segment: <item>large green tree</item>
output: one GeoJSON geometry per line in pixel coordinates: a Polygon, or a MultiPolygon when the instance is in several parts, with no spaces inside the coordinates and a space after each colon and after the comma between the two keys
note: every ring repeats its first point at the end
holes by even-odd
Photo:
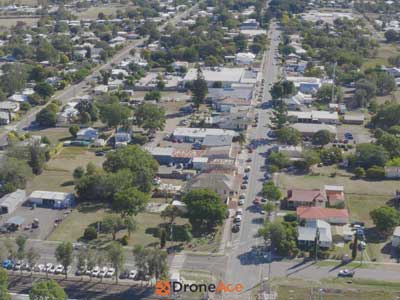
{"type": "Polygon", "coordinates": [[[67,295],[64,290],[56,281],[52,280],[47,280],[49,281],[41,281],[33,284],[29,295],[29,299],[32,300],[67,300],[67,295]]]}
{"type": "Polygon", "coordinates": [[[0,300],[11,300],[11,296],[8,291],[8,284],[9,284],[7,271],[1,268],[0,269],[0,300]]]}
{"type": "Polygon", "coordinates": [[[356,163],[360,166],[367,169],[368,168],[375,165],[378,166],[384,166],[386,162],[390,158],[388,153],[383,146],[367,143],[362,144],[358,144],[356,148],[356,163]]]}
{"type": "Polygon", "coordinates": [[[73,247],[71,242],[62,242],[62,243],[58,245],[55,251],[55,255],[56,259],[64,268],[65,279],[68,275],[68,268],[72,263],[74,258],[73,247]]]}
{"type": "Polygon", "coordinates": [[[143,103],[136,108],[134,114],[137,125],[147,130],[152,133],[158,130],[163,130],[165,125],[166,120],[165,116],[165,112],[164,108],[157,106],[159,105],[148,103],[143,103]]]}
{"type": "Polygon", "coordinates": [[[110,263],[115,270],[115,274],[116,284],[118,284],[118,280],[120,272],[122,269],[125,261],[125,257],[124,250],[120,243],[114,242],[108,246],[107,251],[107,256],[110,263]]]}
{"type": "Polygon", "coordinates": [[[183,202],[186,203],[188,212],[187,215],[191,224],[198,229],[204,226],[209,229],[211,229],[216,225],[222,224],[222,223],[226,216],[227,208],[218,194],[213,191],[206,189],[196,189],[189,192],[183,196],[183,202]]]}
{"type": "Polygon", "coordinates": [[[276,131],[277,138],[279,142],[284,144],[291,145],[297,145],[302,142],[302,138],[301,133],[297,130],[291,127],[284,127],[276,131]]]}
{"type": "Polygon", "coordinates": [[[389,233],[394,229],[394,227],[398,226],[400,222],[400,216],[398,211],[394,208],[386,206],[385,206],[374,209],[370,213],[371,219],[372,219],[377,229],[382,232],[389,233]]]}
{"type": "Polygon", "coordinates": [[[136,215],[140,212],[144,210],[149,200],[149,195],[140,191],[132,186],[131,188],[125,189],[120,191],[115,194],[114,200],[112,203],[112,207],[115,212],[119,213],[122,217],[136,215]]]}
{"type": "Polygon", "coordinates": [[[197,78],[191,82],[190,87],[192,94],[193,101],[197,108],[201,105],[200,104],[204,103],[208,90],[207,82],[205,80],[200,67],[198,67],[197,70],[197,78]]]}

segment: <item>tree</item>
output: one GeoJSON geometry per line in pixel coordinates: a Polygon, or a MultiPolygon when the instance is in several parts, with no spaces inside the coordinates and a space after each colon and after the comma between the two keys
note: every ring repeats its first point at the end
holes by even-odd
{"type": "Polygon", "coordinates": [[[384,96],[390,94],[394,89],[395,91],[396,85],[395,78],[390,74],[384,71],[381,71],[376,73],[375,78],[377,89],[377,94],[381,96],[384,96]]]}
{"type": "Polygon", "coordinates": [[[45,127],[53,127],[56,125],[57,121],[57,116],[55,112],[51,110],[46,107],[47,108],[42,109],[36,116],[36,121],[40,126],[45,127]]]}
{"type": "Polygon", "coordinates": [[[320,89],[317,91],[316,96],[317,101],[321,102],[322,103],[328,103],[332,102],[332,100],[336,102],[340,102],[343,98],[343,93],[340,87],[338,86],[334,86],[334,93],[335,99],[332,99],[332,91],[333,87],[332,84],[323,84],[320,89]]]}
{"type": "Polygon", "coordinates": [[[137,223],[133,217],[126,216],[124,219],[124,224],[126,227],[128,234],[128,238],[130,238],[132,233],[136,231],[137,229],[137,223]]]}
{"type": "Polygon", "coordinates": [[[148,194],[146,194],[133,187],[117,192],[112,203],[112,207],[115,212],[120,213],[122,217],[136,215],[140,212],[144,210],[148,202],[149,198],[148,194]]]}
{"type": "MultiPolygon", "coordinates": [[[[17,252],[17,256],[18,260],[22,260],[21,261],[25,258],[26,254],[26,249],[27,236],[22,234],[21,234],[16,237],[17,252]]],[[[22,267],[21,269],[21,275],[22,273],[22,267]]]]}
{"type": "Polygon", "coordinates": [[[267,198],[268,200],[272,201],[276,201],[281,199],[282,198],[282,194],[279,188],[271,181],[264,183],[262,189],[263,196],[267,198]]]}
{"type": "Polygon", "coordinates": [[[382,206],[371,211],[370,214],[372,220],[378,230],[383,233],[390,233],[394,228],[395,227],[399,225],[400,221],[399,213],[395,208],[387,206],[382,206]]]}
{"type": "Polygon", "coordinates": [[[121,124],[128,119],[131,113],[131,111],[127,107],[122,105],[118,103],[113,103],[109,104],[101,105],[100,110],[100,117],[103,122],[107,124],[107,126],[111,128],[115,128],[119,125],[121,124]]]}
{"type": "Polygon", "coordinates": [[[147,259],[148,265],[149,275],[156,278],[156,280],[157,280],[168,275],[168,269],[167,254],[165,251],[155,248],[152,249],[150,249],[148,255],[147,259]]]}
{"type": "Polygon", "coordinates": [[[84,239],[88,241],[96,239],[98,235],[97,234],[97,233],[96,229],[92,226],[88,226],[85,230],[83,236],[84,239]]]}
{"type": "Polygon", "coordinates": [[[120,244],[116,242],[112,242],[108,248],[107,251],[107,256],[109,261],[115,270],[115,274],[116,284],[118,284],[118,279],[120,271],[123,267],[125,261],[125,257],[123,248],[120,244]]]}
{"type": "Polygon", "coordinates": [[[12,157],[7,157],[3,162],[0,171],[0,180],[5,183],[10,184],[16,188],[25,188],[28,179],[32,177],[32,173],[31,169],[27,163],[28,162],[12,157]]]}
{"type": "Polygon", "coordinates": [[[160,248],[162,249],[164,248],[166,243],[166,239],[167,235],[166,234],[166,230],[163,228],[162,227],[160,234],[160,248]]]}
{"type": "Polygon", "coordinates": [[[56,281],[52,280],[47,280],[49,281],[41,281],[33,284],[29,295],[29,299],[32,300],[44,300],[42,299],[51,300],[65,300],[67,299],[67,295],[64,290],[56,281]]]}
{"type": "Polygon", "coordinates": [[[391,29],[389,30],[387,30],[384,34],[386,41],[390,43],[393,42],[398,41],[399,37],[399,35],[395,30],[391,29]]]}
{"type": "Polygon", "coordinates": [[[8,284],[9,284],[7,271],[1,268],[0,269],[0,300],[11,300],[11,296],[8,292],[8,284]]]}
{"type": "Polygon", "coordinates": [[[286,167],[290,165],[290,160],[288,156],[284,153],[280,152],[273,152],[268,156],[267,161],[267,163],[270,165],[275,166],[279,169],[285,168],[286,167]]]}
{"type": "Polygon", "coordinates": [[[157,101],[157,102],[161,100],[161,93],[158,91],[150,91],[146,93],[144,97],[144,100],[149,101],[149,100],[153,100],[157,101]]]}
{"type": "Polygon", "coordinates": [[[30,267],[31,273],[32,275],[33,268],[35,264],[36,264],[40,257],[40,255],[35,248],[31,247],[27,250],[26,257],[28,263],[30,267]]]}
{"type": "Polygon", "coordinates": [[[397,137],[396,135],[384,133],[383,135],[378,138],[376,143],[383,146],[388,152],[391,158],[398,157],[400,156],[400,137],[397,137]]]}
{"type": "Polygon", "coordinates": [[[112,152],[108,152],[106,160],[103,164],[103,167],[106,171],[111,172],[116,172],[123,169],[127,169],[131,171],[132,181],[132,186],[143,192],[148,192],[151,190],[153,178],[154,178],[158,169],[158,163],[148,152],[143,150],[139,146],[134,145],[112,152]]]}
{"type": "Polygon", "coordinates": [[[73,178],[76,180],[80,179],[84,176],[85,172],[84,168],[80,166],[78,166],[78,167],[74,169],[73,174],[73,178]]]}
{"type": "Polygon", "coordinates": [[[334,140],[334,135],[327,130],[318,130],[312,137],[312,143],[315,145],[323,146],[327,144],[328,144],[334,140]]]}
{"type": "Polygon", "coordinates": [[[82,248],[82,249],[79,250],[77,257],[77,266],[76,266],[78,271],[80,271],[84,270],[87,264],[87,250],[82,248]]]}
{"type": "Polygon", "coordinates": [[[31,143],[28,147],[29,153],[29,160],[28,162],[32,169],[32,172],[36,175],[41,174],[44,168],[44,167],[46,160],[46,149],[42,147],[41,146],[40,142],[36,142],[32,144],[31,143]]]}
{"type": "Polygon", "coordinates": [[[54,90],[53,86],[46,82],[40,82],[35,86],[34,91],[40,96],[45,99],[49,98],[50,97],[54,94],[55,90],[54,90]]]}
{"type": "Polygon", "coordinates": [[[263,210],[267,212],[268,216],[274,211],[275,207],[273,203],[269,201],[269,202],[266,203],[262,205],[263,209],[263,210]]]}
{"type": "Polygon", "coordinates": [[[67,273],[68,267],[72,264],[74,256],[73,251],[73,247],[71,242],[63,242],[57,246],[55,253],[56,260],[64,267],[65,277],[66,279],[67,277],[67,273]]]}
{"type": "Polygon", "coordinates": [[[173,224],[175,219],[180,216],[182,215],[182,213],[180,209],[176,206],[172,205],[168,205],[161,213],[160,216],[165,219],[169,219],[169,224],[173,224]]]}
{"type": "Polygon", "coordinates": [[[320,155],[315,151],[309,150],[307,151],[303,151],[303,154],[302,154],[305,164],[306,169],[308,169],[313,165],[317,164],[321,162],[320,157],[320,155]]]}
{"type": "Polygon", "coordinates": [[[369,168],[368,168],[366,172],[366,176],[368,179],[375,180],[381,180],[385,178],[385,170],[383,167],[379,166],[373,166],[369,168]]]}
{"type": "Polygon", "coordinates": [[[136,245],[133,249],[132,253],[133,253],[134,260],[139,274],[141,277],[145,277],[149,272],[148,261],[147,256],[148,258],[148,252],[149,250],[145,248],[141,245],[136,245]]]}
{"type": "Polygon", "coordinates": [[[364,168],[360,167],[356,167],[358,168],[355,168],[354,173],[357,178],[361,178],[366,176],[366,172],[365,172],[364,168]]]}
{"type": "Polygon", "coordinates": [[[332,147],[330,148],[325,148],[320,151],[320,157],[322,162],[326,165],[330,165],[341,162],[343,160],[343,156],[342,151],[340,148],[332,147]]]}
{"type": "Polygon", "coordinates": [[[222,224],[222,223],[226,216],[227,208],[218,194],[211,190],[205,189],[197,189],[191,191],[183,196],[182,200],[187,206],[187,215],[191,224],[200,228],[204,226],[209,229],[213,228],[216,225],[222,224]]]}
{"type": "Polygon", "coordinates": [[[163,130],[165,125],[166,120],[165,115],[165,109],[154,104],[148,103],[143,103],[136,108],[134,114],[137,125],[147,130],[152,133],[158,130],[163,130]]]}
{"type": "Polygon", "coordinates": [[[77,133],[79,132],[80,128],[78,125],[73,125],[69,127],[69,132],[71,135],[72,136],[75,138],[77,137],[77,133]]]}
{"type": "Polygon", "coordinates": [[[24,88],[28,77],[28,74],[26,69],[26,65],[19,63],[15,63],[11,64],[6,64],[3,68],[4,75],[2,77],[1,84],[3,88],[4,91],[9,94],[12,94],[24,88]]]}
{"type": "Polygon", "coordinates": [[[301,141],[302,139],[301,133],[297,130],[291,127],[284,127],[276,131],[277,138],[279,142],[284,144],[297,146],[301,141]]]}
{"type": "Polygon", "coordinates": [[[356,163],[360,166],[367,169],[368,168],[375,165],[378,166],[384,166],[389,157],[387,151],[380,145],[365,143],[363,144],[358,144],[356,148],[356,163]]]}
{"type": "Polygon", "coordinates": [[[270,90],[270,93],[273,99],[275,100],[280,99],[287,97],[291,95],[295,92],[295,87],[292,81],[283,80],[275,83],[270,90]]]}
{"type": "Polygon", "coordinates": [[[383,105],[379,108],[378,112],[374,115],[372,119],[372,124],[376,127],[374,128],[388,129],[394,126],[399,125],[400,125],[400,118],[398,117],[400,114],[400,104],[391,102],[383,105]]]}
{"type": "Polygon", "coordinates": [[[200,67],[198,65],[197,70],[197,76],[196,80],[192,81],[190,89],[193,95],[193,101],[196,107],[198,108],[204,101],[208,92],[208,88],[207,83],[204,78],[200,67]]]}
{"type": "Polygon", "coordinates": [[[285,256],[289,256],[295,254],[297,250],[296,242],[297,236],[297,224],[293,222],[278,222],[276,221],[272,223],[268,222],[259,230],[258,234],[263,237],[266,241],[270,240],[273,247],[277,249],[278,254],[285,256]]]}
{"type": "Polygon", "coordinates": [[[106,233],[111,233],[112,235],[113,240],[116,240],[116,235],[119,231],[123,229],[124,225],[124,223],[123,218],[119,216],[114,214],[110,214],[110,215],[105,216],[101,223],[102,225],[102,230],[106,233]]]}
{"type": "Polygon", "coordinates": [[[352,257],[353,261],[357,256],[358,246],[358,236],[357,234],[354,236],[354,240],[352,246],[352,257]]]}

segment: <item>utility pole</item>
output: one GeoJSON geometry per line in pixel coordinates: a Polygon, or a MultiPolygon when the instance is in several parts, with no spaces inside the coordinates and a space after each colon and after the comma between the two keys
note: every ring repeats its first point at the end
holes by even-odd
{"type": "Polygon", "coordinates": [[[337,62],[335,62],[333,66],[333,73],[332,80],[333,78],[332,87],[332,91],[331,102],[334,103],[335,103],[335,84],[336,68],[337,62]]]}
{"type": "Polygon", "coordinates": [[[314,248],[315,252],[315,261],[319,260],[318,259],[318,252],[319,244],[320,234],[319,229],[317,226],[315,239],[314,243],[316,244],[314,245],[315,249],[314,248]]]}

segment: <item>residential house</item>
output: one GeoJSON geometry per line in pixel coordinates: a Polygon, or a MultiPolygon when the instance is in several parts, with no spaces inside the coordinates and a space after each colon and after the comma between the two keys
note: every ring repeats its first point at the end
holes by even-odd
{"type": "Polygon", "coordinates": [[[313,206],[321,207],[325,207],[326,202],[326,198],[323,192],[319,189],[290,189],[287,193],[286,203],[289,209],[293,209],[299,207],[315,207],[313,206]]]}
{"type": "Polygon", "coordinates": [[[114,137],[115,137],[115,146],[116,148],[128,146],[127,145],[131,142],[132,138],[132,132],[130,131],[125,131],[124,129],[120,128],[117,131],[117,132],[114,137]]]}
{"type": "Polygon", "coordinates": [[[291,159],[289,160],[296,160],[303,159],[303,150],[302,146],[301,146],[282,145],[281,145],[276,148],[277,151],[286,155],[291,159]]]}
{"type": "Polygon", "coordinates": [[[212,190],[220,195],[223,201],[227,202],[232,197],[237,196],[240,190],[241,177],[238,175],[232,175],[223,173],[215,172],[204,172],[194,177],[187,183],[186,190],[189,191],[197,189],[208,189],[212,190]]]}
{"type": "Polygon", "coordinates": [[[10,119],[10,113],[2,111],[0,111],[0,125],[7,125],[9,124],[11,120],[10,119]]]}
{"type": "Polygon", "coordinates": [[[97,139],[98,137],[98,130],[90,127],[86,128],[79,130],[77,134],[77,138],[78,140],[89,141],[93,141],[97,139]]]}
{"type": "Polygon", "coordinates": [[[319,247],[323,248],[328,249],[332,246],[332,238],[331,225],[325,221],[316,219],[318,220],[310,220],[306,221],[305,226],[298,226],[298,243],[300,247],[310,248],[315,244],[316,237],[318,231],[318,235],[319,247]]]}
{"type": "Polygon", "coordinates": [[[247,19],[240,24],[240,29],[250,30],[254,30],[259,28],[260,24],[259,23],[256,19],[247,19]]]}
{"type": "Polygon", "coordinates": [[[345,114],[343,118],[343,123],[348,124],[361,125],[363,124],[365,120],[365,116],[362,114],[354,114],[348,115],[350,114],[345,114]]]}
{"type": "Polygon", "coordinates": [[[1,102],[0,103],[0,111],[12,113],[10,112],[18,112],[20,108],[20,104],[17,102],[7,101],[3,101],[1,102]]]}
{"type": "Polygon", "coordinates": [[[349,223],[349,213],[347,209],[340,209],[320,207],[312,207],[298,206],[296,210],[297,217],[300,221],[304,220],[308,221],[309,220],[322,220],[327,222],[331,224],[339,224],[343,225],[349,223]]]}
{"type": "Polygon", "coordinates": [[[335,206],[339,205],[344,204],[345,200],[344,187],[342,186],[329,185],[325,185],[324,187],[325,195],[326,193],[326,198],[330,206],[335,206]]]}

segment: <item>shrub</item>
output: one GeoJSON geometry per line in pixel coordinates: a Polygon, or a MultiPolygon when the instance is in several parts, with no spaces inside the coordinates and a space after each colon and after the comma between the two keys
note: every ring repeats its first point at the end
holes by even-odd
{"type": "Polygon", "coordinates": [[[126,246],[128,245],[128,236],[126,235],[124,235],[121,239],[120,241],[121,245],[126,246]]]}
{"type": "Polygon", "coordinates": [[[92,240],[96,239],[98,235],[97,236],[97,232],[96,230],[93,226],[89,226],[85,229],[83,237],[84,239],[89,241],[92,240]]]}
{"type": "Polygon", "coordinates": [[[357,167],[354,171],[355,176],[359,178],[365,177],[366,173],[364,169],[365,168],[359,167],[357,167]]]}
{"type": "Polygon", "coordinates": [[[284,216],[284,221],[287,222],[293,222],[297,221],[297,217],[296,214],[292,213],[289,213],[284,216]]]}
{"type": "Polygon", "coordinates": [[[366,176],[368,179],[377,180],[381,180],[385,178],[385,171],[383,167],[377,166],[371,166],[366,172],[366,176]]]}

